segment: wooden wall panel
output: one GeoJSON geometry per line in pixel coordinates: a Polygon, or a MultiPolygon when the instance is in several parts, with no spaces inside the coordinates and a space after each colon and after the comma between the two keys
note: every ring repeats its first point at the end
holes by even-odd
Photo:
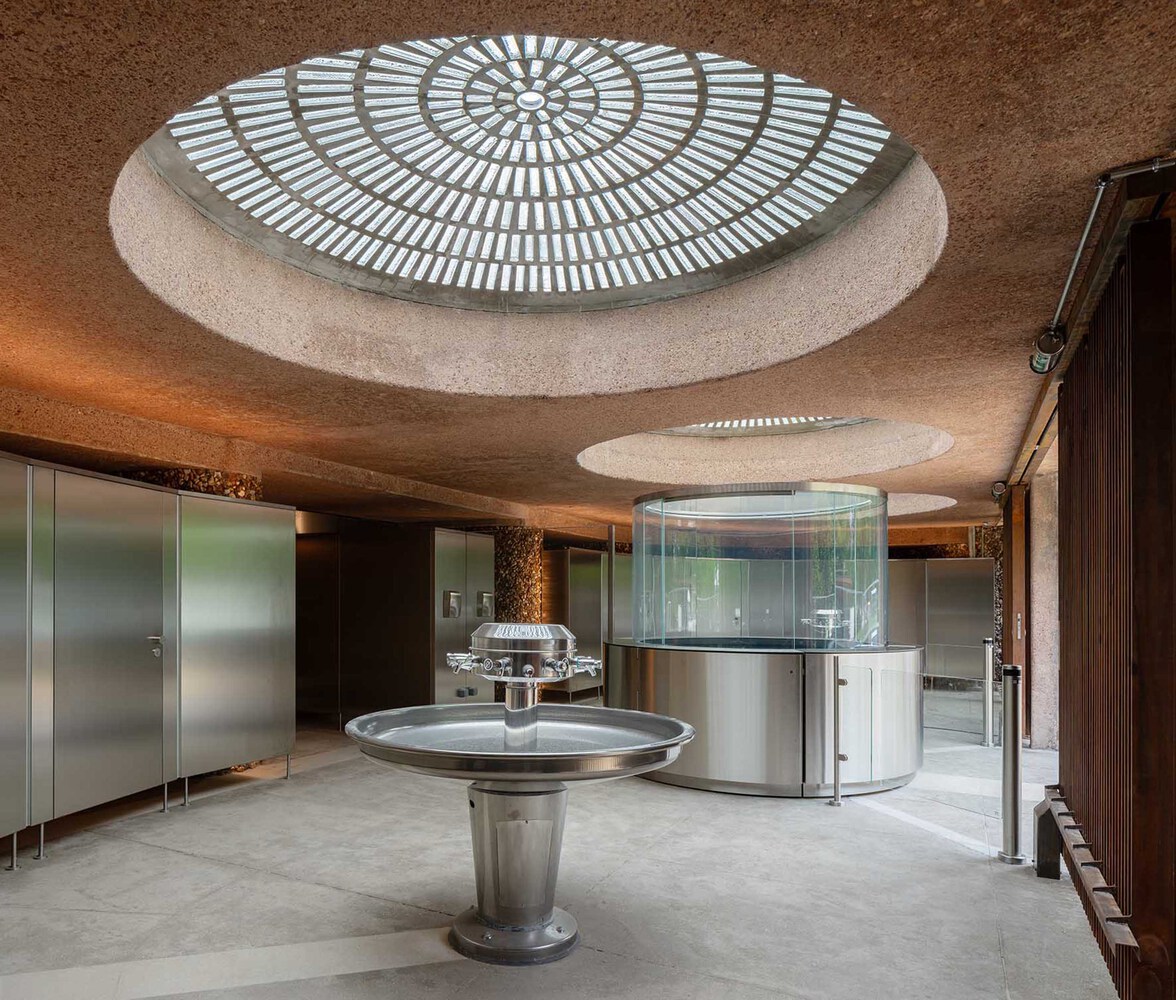
{"type": "Polygon", "coordinates": [[[1060,394],[1060,567],[1062,654],[1060,686],[1060,781],[1065,798],[1141,944],[1140,950],[1108,947],[1087,907],[1120,996],[1130,1000],[1173,998],[1173,958],[1176,929],[1176,844],[1171,810],[1176,797],[1176,646],[1176,588],[1173,453],[1176,440],[1172,236],[1169,220],[1137,224],[1092,316],[1089,331],[1069,369],[1060,394]]]}

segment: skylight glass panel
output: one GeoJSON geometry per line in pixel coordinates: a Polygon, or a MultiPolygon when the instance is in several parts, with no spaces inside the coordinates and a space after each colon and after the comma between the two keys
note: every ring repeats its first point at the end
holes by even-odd
{"type": "Polygon", "coordinates": [[[507,35],[416,40],[325,56],[242,80],[178,113],[144,146],[150,161],[173,186],[228,231],[279,259],[348,285],[416,301],[505,312],[579,310],[643,304],[715,287],[764,270],[853,217],[897,176],[914,152],[879,120],[819,87],[727,57],[629,41],[507,35]]]}

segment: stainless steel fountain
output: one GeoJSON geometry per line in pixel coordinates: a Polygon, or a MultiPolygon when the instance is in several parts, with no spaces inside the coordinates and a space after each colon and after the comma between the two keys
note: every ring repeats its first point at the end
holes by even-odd
{"type": "Polygon", "coordinates": [[[450,944],[467,957],[498,964],[523,965],[546,963],[566,956],[580,941],[576,919],[553,905],[566,811],[567,782],[610,779],[644,773],[672,763],[695,732],[690,725],[669,717],[645,712],[538,702],[539,687],[585,672],[596,674],[601,662],[577,655],[575,637],[562,625],[488,623],[473,634],[469,651],[447,657],[455,672],[465,670],[504,686],[505,704],[432,705],[374,713],[350,721],[346,730],[366,755],[381,764],[435,776],[473,780],[468,790],[478,904],[457,917],[450,932],[450,944]]]}

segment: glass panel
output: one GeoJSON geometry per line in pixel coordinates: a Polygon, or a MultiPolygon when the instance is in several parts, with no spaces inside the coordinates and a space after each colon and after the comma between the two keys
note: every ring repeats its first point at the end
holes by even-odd
{"type": "Polygon", "coordinates": [[[776,492],[725,493],[707,496],[650,498],[634,507],[634,558],[639,569],[634,594],[634,638],[642,642],[808,649],[872,647],[885,644],[886,497],[865,488],[781,489],[776,492]]]}

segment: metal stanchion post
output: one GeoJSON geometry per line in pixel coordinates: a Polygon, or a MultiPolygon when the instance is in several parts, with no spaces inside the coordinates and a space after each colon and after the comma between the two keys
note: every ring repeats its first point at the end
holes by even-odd
{"type": "Polygon", "coordinates": [[[983,706],[984,736],[983,747],[994,747],[993,729],[994,717],[993,697],[994,693],[994,640],[986,637],[983,641],[984,649],[984,672],[982,688],[983,706]]]}
{"type": "Polygon", "coordinates": [[[841,678],[840,671],[839,657],[833,656],[833,778],[834,794],[828,805],[838,807],[843,806],[841,791],[841,763],[849,758],[842,753],[840,748],[841,738],[841,688],[847,685],[847,681],[841,678]]]}
{"type": "Polygon", "coordinates": [[[6,871],[15,871],[19,869],[18,858],[18,837],[17,833],[13,833],[11,837],[11,855],[10,862],[5,868],[6,871]]]}
{"type": "Polygon", "coordinates": [[[1002,693],[1002,760],[1002,812],[1003,844],[998,856],[999,860],[1009,865],[1022,865],[1030,860],[1021,851],[1022,757],[1022,729],[1021,690],[1022,668],[1018,665],[1008,665],[1003,668],[1002,693]]]}

